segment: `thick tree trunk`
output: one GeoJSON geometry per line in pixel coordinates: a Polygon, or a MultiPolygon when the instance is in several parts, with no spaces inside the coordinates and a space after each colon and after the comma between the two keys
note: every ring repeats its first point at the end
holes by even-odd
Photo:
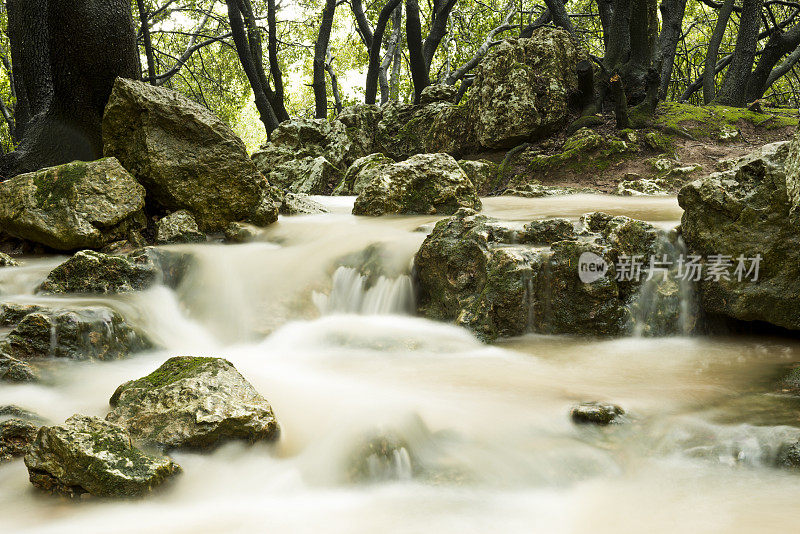
{"type": "Polygon", "coordinates": [[[9,19],[9,33],[20,117],[29,117],[22,124],[23,138],[17,150],[5,156],[0,163],[0,176],[6,177],[76,160],[90,161],[102,157],[102,139],[101,124],[103,112],[117,77],[141,79],[141,71],[130,0],[9,0],[7,4],[9,19]]]}
{"type": "Polygon", "coordinates": [[[424,54],[421,33],[421,25],[417,0],[406,0],[406,37],[411,75],[414,88],[414,103],[418,103],[422,92],[429,84],[429,75],[428,66],[424,54]]]}
{"type": "Polygon", "coordinates": [[[285,97],[284,88],[280,66],[278,59],[278,44],[276,14],[276,0],[268,0],[267,4],[268,8],[268,55],[270,66],[270,70],[275,87],[275,103],[272,105],[277,117],[280,121],[289,120],[289,115],[284,105],[285,97]]]}
{"type": "Polygon", "coordinates": [[[447,34],[447,27],[450,14],[456,3],[456,0],[434,0],[432,18],[428,34],[424,41],[422,51],[429,77],[430,68],[434,56],[442,40],[447,34]]]}
{"type": "Polygon", "coordinates": [[[570,19],[565,7],[565,3],[561,0],[545,0],[545,3],[549,11],[556,26],[558,26],[566,30],[571,34],[575,35],[575,29],[570,19]]]}
{"type": "Polygon", "coordinates": [[[313,80],[312,85],[315,97],[315,116],[319,119],[327,118],[328,106],[325,78],[325,71],[328,48],[335,10],[336,4],[336,0],[326,0],[325,8],[323,10],[321,23],[317,39],[315,46],[313,64],[313,80]]]}
{"type": "Polygon", "coordinates": [[[798,48],[800,44],[800,23],[786,33],[782,33],[779,29],[774,29],[772,35],[762,51],[758,62],[750,77],[746,98],[746,102],[752,102],[761,98],[770,85],[769,81],[775,66],[787,54],[798,48]]]}
{"type": "Polygon", "coordinates": [[[731,63],[718,96],[718,101],[728,105],[740,107],[746,105],[747,95],[747,88],[755,57],[761,21],[761,14],[762,0],[743,0],[742,10],[736,44],[731,63]]]}

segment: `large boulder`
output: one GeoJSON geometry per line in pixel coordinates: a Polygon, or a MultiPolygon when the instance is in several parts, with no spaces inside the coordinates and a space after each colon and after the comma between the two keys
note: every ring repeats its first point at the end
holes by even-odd
{"type": "MultiPolygon", "coordinates": [[[[418,311],[424,316],[465,326],[486,340],[530,333],[612,336],[631,331],[650,319],[638,311],[638,297],[645,280],[618,277],[615,268],[620,257],[638,255],[645,257],[664,251],[670,237],[645,222],[598,213],[585,215],[579,223],[558,219],[535,221],[523,227],[495,220],[466,209],[437,223],[415,256],[415,274],[418,291],[418,311]],[[581,278],[579,267],[587,257],[608,269],[592,280],[581,278]]],[[[660,311],[664,328],[658,331],[642,331],[643,334],[665,334],[679,331],[684,306],[656,292],[646,309],[660,311]]]]}
{"type": "Polygon", "coordinates": [[[354,204],[353,214],[374,216],[388,214],[452,214],[460,208],[469,208],[480,209],[481,204],[473,185],[455,160],[447,154],[418,154],[405,161],[386,166],[377,175],[360,193],[354,204]]]}
{"type": "Polygon", "coordinates": [[[117,79],[103,119],[104,153],[116,157],[147,189],[148,197],[167,210],[189,209],[194,215],[203,231],[222,230],[229,222],[249,219],[260,200],[267,182],[249,158],[244,144],[225,123],[207,109],[174,91],[131,80],[117,79]]]}
{"type": "Polygon", "coordinates": [[[112,360],[123,358],[132,353],[153,348],[153,344],[145,334],[129,325],[120,314],[109,308],[101,306],[77,307],[66,308],[41,308],[33,310],[19,318],[5,339],[0,344],[0,354],[30,363],[31,360],[53,358],[112,360]]]}
{"type": "Polygon", "coordinates": [[[692,182],[681,189],[677,199],[684,210],[681,223],[682,234],[691,253],[703,257],[703,276],[699,283],[701,305],[706,312],[745,321],[764,321],[789,329],[800,329],[800,240],[797,185],[800,181],[800,139],[796,138],[792,143],[782,142],[770,144],[742,158],[730,169],[692,182]],[[757,279],[754,270],[754,259],[759,257],[757,279]],[[716,276],[713,271],[724,271],[724,275],[716,276]],[[740,263],[744,270],[737,273],[740,263]]]}
{"type": "Polygon", "coordinates": [[[201,357],[175,357],[168,360],[158,369],[145,377],[125,383],[116,390],[110,401],[113,410],[107,415],[107,420],[121,424],[138,440],[167,448],[207,449],[230,440],[244,440],[250,442],[278,439],[279,425],[269,404],[237,370],[226,359],[201,357]]]}
{"type": "Polygon", "coordinates": [[[486,148],[504,148],[513,146],[523,141],[540,139],[553,133],[565,125],[567,120],[570,94],[577,89],[576,64],[589,56],[573,40],[567,32],[561,29],[542,27],[533,32],[530,38],[510,39],[503,41],[490,51],[475,70],[475,79],[469,96],[472,118],[478,141],[486,148]]]}
{"type": "Polygon", "coordinates": [[[128,238],[144,228],[146,222],[143,211],[145,203],[145,190],[113,157],[87,163],[75,162],[30,173],[19,175],[0,184],[0,228],[11,235],[39,243],[57,250],[73,250],[83,248],[101,248],[115,241],[128,238]]]}
{"type": "Polygon", "coordinates": [[[93,417],[74,415],[61,425],[41,428],[25,459],[31,483],[36,487],[45,491],[75,497],[85,493],[101,497],[133,497],[145,495],[181,471],[181,467],[168,458],[148,455],[132,445],[131,438],[122,427],[93,417]]]}

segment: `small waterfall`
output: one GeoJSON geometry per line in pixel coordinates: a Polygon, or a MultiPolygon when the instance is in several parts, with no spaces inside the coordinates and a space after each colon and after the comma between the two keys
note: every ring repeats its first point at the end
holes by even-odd
{"type": "MultiPolygon", "coordinates": [[[[643,280],[637,294],[633,298],[629,306],[631,332],[635,337],[674,335],[688,335],[694,330],[697,312],[694,294],[694,283],[687,277],[678,272],[679,261],[688,257],[688,251],[682,237],[661,233],[656,241],[654,254],[659,260],[664,259],[670,266],[666,272],[653,275],[649,280],[643,280]]],[[[643,278],[647,278],[643,270],[643,278]]]]}
{"type": "Polygon", "coordinates": [[[313,301],[321,314],[348,313],[369,315],[410,314],[414,311],[414,298],[411,278],[407,275],[402,275],[395,278],[379,277],[371,287],[368,283],[368,278],[355,269],[348,267],[340,267],[334,272],[331,293],[327,295],[315,292],[313,296],[313,301]]]}

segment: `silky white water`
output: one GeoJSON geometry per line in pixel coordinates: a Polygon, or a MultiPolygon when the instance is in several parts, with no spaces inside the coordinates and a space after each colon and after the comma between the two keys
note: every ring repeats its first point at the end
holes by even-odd
{"type": "MultiPolygon", "coordinates": [[[[114,362],[68,363],[59,369],[55,385],[0,385],[0,404],[18,404],[59,423],[74,413],[106,416],[109,397],[121,382],[147,374],[173,354],[226,356],[272,404],[283,431],[277,445],[228,445],[210,454],[174,453],[185,472],[164,490],[139,501],[107,502],[94,499],[70,502],[37,493],[29,483],[22,460],[0,465],[0,532],[280,532],[284,533],[469,532],[615,533],[668,532],[788,532],[800,521],[800,475],[772,467],[780,445],[800,439],[800,402],[771,394],[773,380],[788,363],[800,360],[800,344],[784,339],[678,337],[596,340],[530,335],[487,346],[461,328],[412,317],[410,279],[385,277],[369,288],[361,274],[340,265],[340,259],[377,242],[392,253],[382,258],[402,272],[426,235],[415,230],[436,221],[433,217],[357,218],[347,215],[346,199],[328,215],[286,218],[264,231],[261,243],[180,247],[194,254],[196,269],[176,291],[162,287],[118,297],[34,297],[33,288],[60,259],[29,259],[24,267],[0,270],[0,300],[17,302],[58,301],[108,304],[146,331],[165,349],[114,362]],[[586,400],[611,401],[626,408],[631,423],[607,428],[575,427],[568,416],[571,405],[586,400]],[[348,476],[363,440],[388,433],[404,441],[389,467],[365,459],[372,480],[355,482],[348,476]]],[[[675,200],[574,196],[548,204],[547,199],[488,199],[487,213],[518,222],[552,214],[573,217],[594,210],[633,215],[667,225],[681,217],[675,200]]]]}

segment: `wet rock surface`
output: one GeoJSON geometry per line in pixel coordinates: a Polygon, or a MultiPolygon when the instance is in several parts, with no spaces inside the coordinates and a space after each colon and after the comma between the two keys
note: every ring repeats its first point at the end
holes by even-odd
{"type": "Polygon", "coordinates": [[[113,498],[142,496],[152,491],[180,472],[180,467],[170,459],[148,455],[132,445],[130,436],[122,427],[93,417],[74,415],[61,425],[42,427],[25,457],[31,483],[36,487],[47,492],[74,497],[87,493],[95,496],[113,498]]]}
{"type": "Polygon", "coordinates": [[[158,281],[159,271],[153,261],[145,254],[136,254],[125,256],[112,255],[86,250],[78,253],[51,271],[39,288],[40,293],[92,293],[96,294],[121,293],[147,289],[158,281]]]}
{"type": "Polygon", "coordinates": [[[584,402],[572,408],[570,414],[572,421],[577,424],[589,424],[601,426],[606,426],[612,424],[619,424],[625,421],[623,418],[625,411],[617,405],[597,402],[584,402]]]}
{"type": "Polygon", "coordinates": [[[197,243],[206,241],[206,236],[199,231],[197,223],[193,215],[188,210],[178,210],[166,216],[159,220],[156,226],[156,242],[160,244],[189,243],[197,243]]]}
{"type": "Polygon", "coordinates": [[[150,375],[122,384],[109,401],[113,409],[106,420],[123,425],[136,440],[170,449],[175,448],[208,449],[231,440],[240,440],[250,442],[276,440],[279,435],[279,427],[271,406],[234,367],[229,361],[219,358],[191,357],[173,357],[150,375]]]}

